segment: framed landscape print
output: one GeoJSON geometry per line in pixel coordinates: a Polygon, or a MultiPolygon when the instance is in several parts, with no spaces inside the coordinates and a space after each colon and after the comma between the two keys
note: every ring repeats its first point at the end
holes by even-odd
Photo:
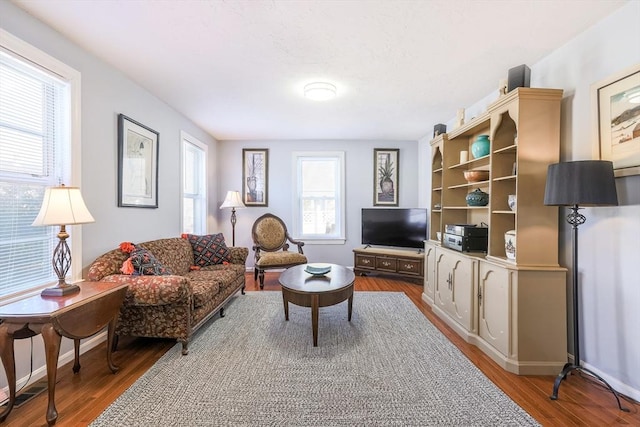
{"type": "Polygon", "coordinates": [[[158,208],[158,161],[159,133],[124,115],[119,113],[118,118],[118,207],[127,207],[158,208]]]}
{"type": "Polygon", "coordinates": [[[242,187],[243,201],[246,206],[268,206],[268,149],[243,149],[243,182],[242,187]]]}
{"type": "Polygon", "coordinates": [[[399,182],[399,149],[374,149],[374,206],[398,206],[399,182]]]}
{"type": "Polygon", "coordinates": [[[597,135],[599,152],[601,160],[612,160],[614,168],[615,176],[619,177],[640,174],[640,66],[636,66],[608,79],[592,86],[592,95],[595,107],[595,122],[597,126],[597,135]]]}

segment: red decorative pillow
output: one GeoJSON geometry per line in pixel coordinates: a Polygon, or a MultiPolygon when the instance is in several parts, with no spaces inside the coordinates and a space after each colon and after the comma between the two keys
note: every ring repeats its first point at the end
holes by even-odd
{"type": "Polygon", "coordinates": [[[227,263],[231,261],[231,253],[225,242],[222,232],[217,234],[205,235],[182,234],[182,237],[187,239],[191,243],[194,254],[194,265],[197,267],[202,267],[207,265],[211,265],[227,263]]]}

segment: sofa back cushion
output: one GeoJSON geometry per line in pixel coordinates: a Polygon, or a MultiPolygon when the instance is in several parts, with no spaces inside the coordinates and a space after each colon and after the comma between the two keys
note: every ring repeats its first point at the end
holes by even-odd
{"type": "Polygon", "coordinates": [[[156,258],[161,263],[171,271],[175,275],[185,276],[188,273],[193,262],[193,253],[191,245],[186,239],[178,238],[165,238],[142,243],[136,245],[144,248],[151,252],[156,258]]]}

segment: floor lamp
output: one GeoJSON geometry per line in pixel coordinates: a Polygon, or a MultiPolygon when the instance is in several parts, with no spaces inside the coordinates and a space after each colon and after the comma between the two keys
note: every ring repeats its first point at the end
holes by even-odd
{"type": "Polygon", "coordinates": [[[241,199],[240,193],[237,191],[228,191],[225,199],[219,209],[228,208],[232,209],[231,217],[232,231],[232,246],[235,246],[235,225],[237,220],[236,217],[236,208],[244,208],[245,206],[241,199]]]}
{"type": "Polygon", "coordinates": [[[551,400],[557,400],[558,391],[562,381],[573,371],[583,372],[599,380],[612,392],[616,399],[620,410],[630,412],[622,407],[618,394],[604,379],[586,368],[580,366],[579,317],[578,256],[578,226],[586,222],[586,217],[579,212],[580,206],[616,206],[618,203],[612,161],[588,160],[552,164],[548,168],[544,199],[544,205],[561,206],[569,206],[570,211],[566,218],[567,222],[572,226],[572,266],[573,316],[574,332],[573,336],[574,348],[574,358],[573,363],[565,363],[562,372],[555,378],[551,400]]]}

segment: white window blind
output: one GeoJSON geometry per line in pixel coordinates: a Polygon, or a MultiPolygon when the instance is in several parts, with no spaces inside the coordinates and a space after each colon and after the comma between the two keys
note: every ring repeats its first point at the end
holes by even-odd
{"type": "Polygon", "coordinates": [[[296,193],[296,199],[294,203],[294,232],[296,237],[311,243],[315,240],[324,243],[342,243],[345,237],[344,216],[344,152],[301,152],[294,154],[296,193]]]}
{"type": "Polygon", "coordinates": [[[69,84],[53,74],[44,71],[22,59],[0,49],[0,298],[44,285],[57,280],[50,261],[57,240],[55,227],[35,227],[30,226],[39,211],[45,188],[67,182],[70,172],[70,151],[69,128],[70,119],[69,84]]]}
{"type": "Polygon", "coordinates": [[[207,190],[206,183],[207,171],[206,167],[207,153],[207,146],[191,136],[183,132],[182,134],[183,156],[183,199],[182,230],[184,233],[197,234],[206,234],[207,202],[207,190]]]}

